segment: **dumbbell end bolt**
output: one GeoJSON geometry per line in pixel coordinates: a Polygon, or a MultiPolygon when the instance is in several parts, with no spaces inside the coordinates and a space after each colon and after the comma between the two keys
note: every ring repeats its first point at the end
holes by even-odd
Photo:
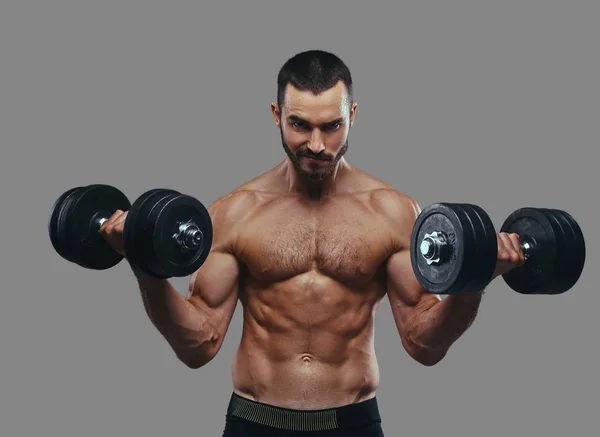
{"type": "Polygon", "coordinates": [[[97,225],[98,231],[99,231],[102,226],[108,219],[108,218],[103,217],[101,218],[97,218],[95,221],[96,227],[97,225]]]}
{"type": "Polygon", "coordinates": [[[182,248],[190,250],[195,249],[202,244],[204,236],[202,232],[198,226],[194,222],[190,221],[189,222],[181,223],[179,226],[178,232],[173,235],[173,237],[176,241],[182,248]]]}
{"type": "Polygon", "coordinates": [[[448,245],[446,236],[441,232],[435,231],[430,233],[425,234],[420,246],[420,252],[425,259],[428,265],[435,264],[439,264],[447,259],[447,251],[448,245]]]}

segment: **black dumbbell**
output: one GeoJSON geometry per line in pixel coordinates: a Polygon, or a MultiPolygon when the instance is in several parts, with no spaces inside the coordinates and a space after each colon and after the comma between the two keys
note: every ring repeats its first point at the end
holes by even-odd
{"type": "Polygon", "coordinates": [[[125,221],[123,238],[127,260],[134,267],[152,276],[162,278],[187,276],[199,268],[205,261],[212,244],[212,224],[208,211],[198,200],[173,190],[156,189],[146,192],[131,205],[126,196],[118,189],[108,185],[97,184],[84,187],[76,187],[62,194],[53,205],[49,221],[50,239],[56,251],[65,259],[88,269],[105,270],[118,264],[123,258],[99,234],[100,226],[117,210],[129,211],[125,221]]]}
{"type": "MultiPolygon", "coordinates": [[[[427,290],[436,294],[450,294],[482,290],[492,278],[497,260],[497,235],[491,219],[483,209],[473,204],[437,203],[424,208],[416,221],[411,236],[411,263],[418,281],[427,290]]],[[[581,229],[572,216],[561,210],[526,207],[516,210],[504,222],[500,232],[517,233],[526,260],[523,265],[504,274],[503,278],[509,287],[521,294],[561,294],[572,288],[581,275],[585,262],[585,242],[581,229]]]]}

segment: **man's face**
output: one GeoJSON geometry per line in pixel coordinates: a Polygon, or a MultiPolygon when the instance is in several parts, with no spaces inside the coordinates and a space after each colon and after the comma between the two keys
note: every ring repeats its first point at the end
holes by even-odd
{"type": "Polygon", "coordinates": [[[283,147],[298,174],[313,180],[324,180],[333,173],[339,160],[343,157],[347,150],[349,130],[353,123],[357,103],[350,104],[346,88],[342,81],[335,86],[317,96],[308,91],[300,91],[288,84],[285,101],[280,109],[274,104],[272,110],[276,122],[280,129],[283,147]]]}

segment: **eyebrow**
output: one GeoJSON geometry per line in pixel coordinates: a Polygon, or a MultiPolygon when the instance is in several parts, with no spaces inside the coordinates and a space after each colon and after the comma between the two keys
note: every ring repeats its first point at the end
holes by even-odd
{"type": "MultiPolygon", "coordinates": [[[[302,119],[302,118],[295,115],[290,115],[289,117],[288,115],[288,120],[299,122],[306,124],[310,126],[311,124],[306,120],[302,119]]],[[[345,118],[342,117],[335,119],[321,124],[321,126],[327,126],[339,123],[341,124],[344,120],[344,119],[345,118]]]]}

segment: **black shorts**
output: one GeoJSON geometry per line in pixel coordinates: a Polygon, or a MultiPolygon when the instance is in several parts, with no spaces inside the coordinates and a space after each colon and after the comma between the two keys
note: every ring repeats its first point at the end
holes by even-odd
{"type": "Polygon", "coordinates": [[[226,419],[226,424],[223,437],[294,437],[309,436],[316,437],[320,436],[335,437],[384,437],[377,401],[375,397],[367,401],[340,407],[322,410],[295,410],[278,407],[250,400],[233,393],[228,408],[226,419]]]}

